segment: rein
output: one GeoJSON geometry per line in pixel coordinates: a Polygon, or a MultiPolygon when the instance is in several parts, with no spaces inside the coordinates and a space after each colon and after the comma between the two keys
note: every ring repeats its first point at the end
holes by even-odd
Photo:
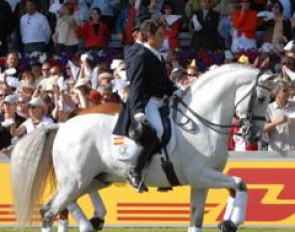
{"type": "Polygon", "coordinates": [[[238,101],[234,108],[235,110],[239,104],[247,97],[251,94],[251,97],[249,102],[247,114],[246,118],[239,119],[240,123],[237,125],[230,125],[220,124],[214,123],[208,120],[190,108],[180,97],[176,95],[174,98],[173,111],[172,116],[173,120],[180,128],[189,133],[196,133],[194,132],[197,127],[197,123],[190,117],[183,112],[178,106],[180,104],[184,106],[187,110],[189,112],[202,123],[208,127],[210,129],[220,134],[230,135],[234,135],[243,136],[244,134],[245,133],[231,132],[225,132],[216,128],[226,129],[234,127],[238,127],[239,128],[244,125],[248,122],[257,121],[264,121],[267,119],[263,116],[258,116],[253,114],[252,112],[253,108],[254,100],[256,98],[257,94],[255,90],[258,85],[258,81],[259,77],[264,73],[260,71],[257,76],[255,85],[238,101]],[[179,112],[187,119],[185,123],[178,122],[176,121],[177,113],[178,112],[179,112]],[[188,129],[185,127],[190,121],[193,125],[192,129],[188,129]]]}

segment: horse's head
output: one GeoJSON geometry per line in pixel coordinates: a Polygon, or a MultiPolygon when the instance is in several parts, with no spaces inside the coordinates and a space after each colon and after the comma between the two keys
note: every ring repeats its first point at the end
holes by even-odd
{"type": "Polygon", "coordinates": [[[265,118],[268,104],[270,100],[270,94],[275,86],[273,78],[274,76],[266,74],[258,74],[257,78],[254,84],[250,86],[244,86],[238,90],[236,108],[236,113],[238,117],[241,121],[242,129],[242,135],[245,140],[250,144],[255,144],[261,136],[263,127],[265,122],[265,118]]]}

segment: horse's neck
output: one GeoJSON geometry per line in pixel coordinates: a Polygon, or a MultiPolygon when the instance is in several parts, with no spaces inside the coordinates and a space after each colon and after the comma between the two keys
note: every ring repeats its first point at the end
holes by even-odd
{"type": "Polygon", "coordinates": [[[205,85],[200,87],[200,89],[192,89],[191,93],[184,99],[192,109],[205,118],[210,121],[216,123],[223,124],[227,124],[231,121],[234,111],[233,113],[235,94],[237,86],[234,85],[229,82],[223,81],[213,81],[205,85]]]}

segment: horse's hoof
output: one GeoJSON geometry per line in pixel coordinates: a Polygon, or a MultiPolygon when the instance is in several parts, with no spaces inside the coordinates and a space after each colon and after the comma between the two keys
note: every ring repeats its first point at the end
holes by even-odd
{"type": "Polygon", "coordinates": [[[238,228],[237,227],[231,220],[227,220],[220,222],[218,225],[218,232],[236,232],[238,228]]]}
{"type": "Polygon", "coordinates": [[[102,229],[105,221],[103,219],[96,217],[94,217],[90,219],[90,223],[91,223],[95,231],[103,230],[102,229]]]}

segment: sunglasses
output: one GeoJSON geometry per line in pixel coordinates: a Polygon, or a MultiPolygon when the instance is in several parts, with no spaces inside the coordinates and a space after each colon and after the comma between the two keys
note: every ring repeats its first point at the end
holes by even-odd
{"type": "Polygon", "coordinates": [[[187,74],[188,77],[197,77],[197,74],[187,74]]]}

